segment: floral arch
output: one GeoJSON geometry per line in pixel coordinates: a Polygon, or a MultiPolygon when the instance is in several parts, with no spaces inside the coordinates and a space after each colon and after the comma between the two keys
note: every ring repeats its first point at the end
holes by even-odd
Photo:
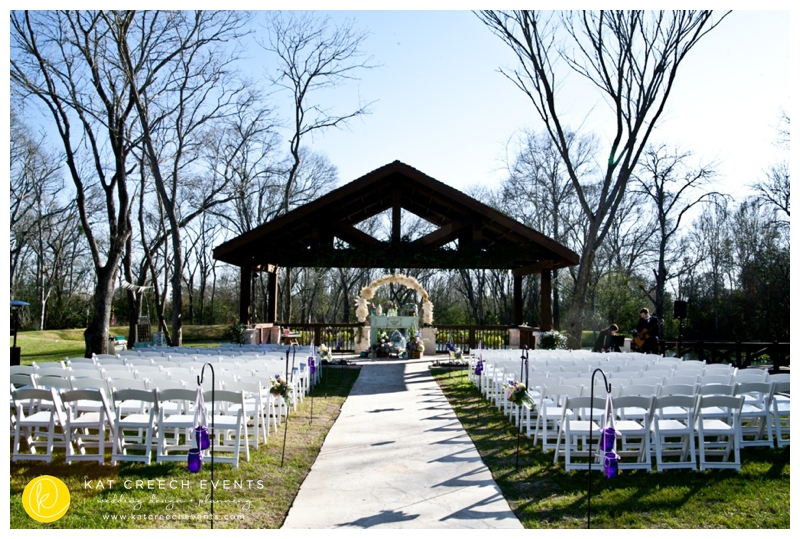
{"type": "Polygon", "coordinates": [[[356,297],[356,315],[359,322],[365,322],[369,314],[368,301],[373,298],[376,291],[381,287],[388,284],[398,284],[418,291],[422,297],[422,323],[430,325],[433,321],[433,305],[426,290],[422,286],[415,278],[401,274],[391,274],[380,277],[361,290],[360,296],[356,297]]]}

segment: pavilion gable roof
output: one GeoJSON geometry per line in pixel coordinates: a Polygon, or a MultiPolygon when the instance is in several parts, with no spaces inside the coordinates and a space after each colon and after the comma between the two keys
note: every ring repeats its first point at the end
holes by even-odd
{"type": "Polygon", "coordinates": [[[394,161],[281,216],[218,246],[214,251],[215,259],[256,270],[265,270],[269,266],[310,267],[350,267],[505,268],[514,270],[519,274],[535,273],[544,269],[576,265],[579,259],[577,254],[554,240],[475,199],[399,161],[394,161]],[[414,214],[436,226],[435,230],[412,241],[401,236],[400,223],[401,209],[414,214]],[[387,210],[392,211],[392,235],[386,242],[361,231],[356,225],[387,210]],[[346,243],[346,248],[336,247],[335,237],[346,243]]]}

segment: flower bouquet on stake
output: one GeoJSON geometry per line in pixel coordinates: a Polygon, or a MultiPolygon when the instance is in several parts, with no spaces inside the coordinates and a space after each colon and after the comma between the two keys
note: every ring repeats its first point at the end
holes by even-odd
{"type": "Polygon", "coordinates": [[[281,396],[287,404],[288,406],[289,402],[290,387],[287,381],[283,377],[279,375],[275,375],[275,378],[271,382],[270,394],[276,397],[281,396]]]}
{"type": "Polygon", "coordinates": [[[330,349],[325,344],[321,344],[318,348],[318,352],[320,360],[326,362],[330,362],[332,359],[332,354],[330,349]]]}
{"type": "Polygon", "coordinates": [[[451,359],[454,360],[463,360],[463,354],[461,348],[456,347],[452,342],[449,341],[445,344],[451,359]]]}
{"type": "Polygon", "coordinates": [[[531,397],[527,391],[525,384],[518,382],[514,382],[513,384],[505,383],[504,387],[507,391],[507,400],[518,406],[525,404],[529,406],[533,404],[531,397]]]}

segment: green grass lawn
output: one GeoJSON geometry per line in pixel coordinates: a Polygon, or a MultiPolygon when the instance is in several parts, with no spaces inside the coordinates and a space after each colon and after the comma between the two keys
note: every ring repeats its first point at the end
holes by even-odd
{"type": "MultiPolygon", "coordinates": [[[[65,464],[62,448],[52,464],[26,461],[10,464],[10,528],[48,529],[53,528],[86,529],[111,528],[207,528],[210,521],[201,519],[210,512],[211,465],[207,460],[199,474],[189,474],[186,462],[156,464],[124,463],[114,466],[85,462],[65,464]],[[20,501],[25,486],[31,479],[44,474],[61,478],[69,488],[71,497],[70,508],[64,517],[50,524],[40,524],[27,516],[20,501]]],[[[268,443],[251,452],[250,463],[241,458],[238,470],[226,464],[216,464],[214,471],[215,528],[279,528],[320,450],[322,444],[358,374],[358,369],[324,368],[323,381],[289,418],[288,429],[270,433],[268,443]],[[286,435],[284,454],[284,431],[286,435]]]]}
{"type": "MultiPolygon", "coordinates": [[[[641,471],[627,471],[612,479],[606,479],[598,472],[592,472],[591,525],[598,528],[670,528],[689,529],[712,528],[790,528],[790,496],[789,447],[784,449],[748,448],[742,449],[743,471],[715,470],[702,473],[683,470],[673,470],[651,474],[641,471]]],[[[586,528],[588,472],[564,472],[564,465],[553,466],[553,452],[545,454],[523,435],[517,457],[517,430],[503,414],[486,403],[479,391],[468,381],[466,370],[455,373],[434,371],[438,382],[513,510],[526,528],[586,528]]]]}
{"type": "MultiPolygon", "coordinates": [[[[68,357],[83,357],[85,352],[84,329],[71,329],[67,330],[34,331],[20,332],[17,337],[17,346],[21,348],[21,364],[29,365],[33,362],[61,361],[68,357]]],[[[221,342],[225,326],[217,325],[209,326],[183,326],[184,346],[215,346],[221,342]]],[[[110,329],[110,336],[127,336],[127,327],[117,326],[110,329]]]]}

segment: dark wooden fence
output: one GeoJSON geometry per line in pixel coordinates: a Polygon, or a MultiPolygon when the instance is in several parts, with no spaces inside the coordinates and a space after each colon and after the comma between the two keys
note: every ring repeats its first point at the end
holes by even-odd
{"type": "MultiPolygon", "coordinates": [[[[503,349],[509,347],[509,326],[493,325],[481,326],[459,325],[437,325],[436,353],[446,353],[448,342],[468,353],[480,343],[483,349],[503,349]]],[[[355,349],[355,345],[361,326],[357,324],[306,324],[294,323],[288,324],[280,323],[281,328],[289,328],[292,333],[299,334],[298,343],[302,345],[307,345],[311,343],[320,344],[324,343],[334,351],[338,350],[344,353],[352,353],[355,349]]],[[[520,328],[520,345],[527,345],[529,349],[534,347],[534,339],[530,328],[520,328]]],[[[369,335],[365,334],[362,338],[369,339],[369,335]]]]}

